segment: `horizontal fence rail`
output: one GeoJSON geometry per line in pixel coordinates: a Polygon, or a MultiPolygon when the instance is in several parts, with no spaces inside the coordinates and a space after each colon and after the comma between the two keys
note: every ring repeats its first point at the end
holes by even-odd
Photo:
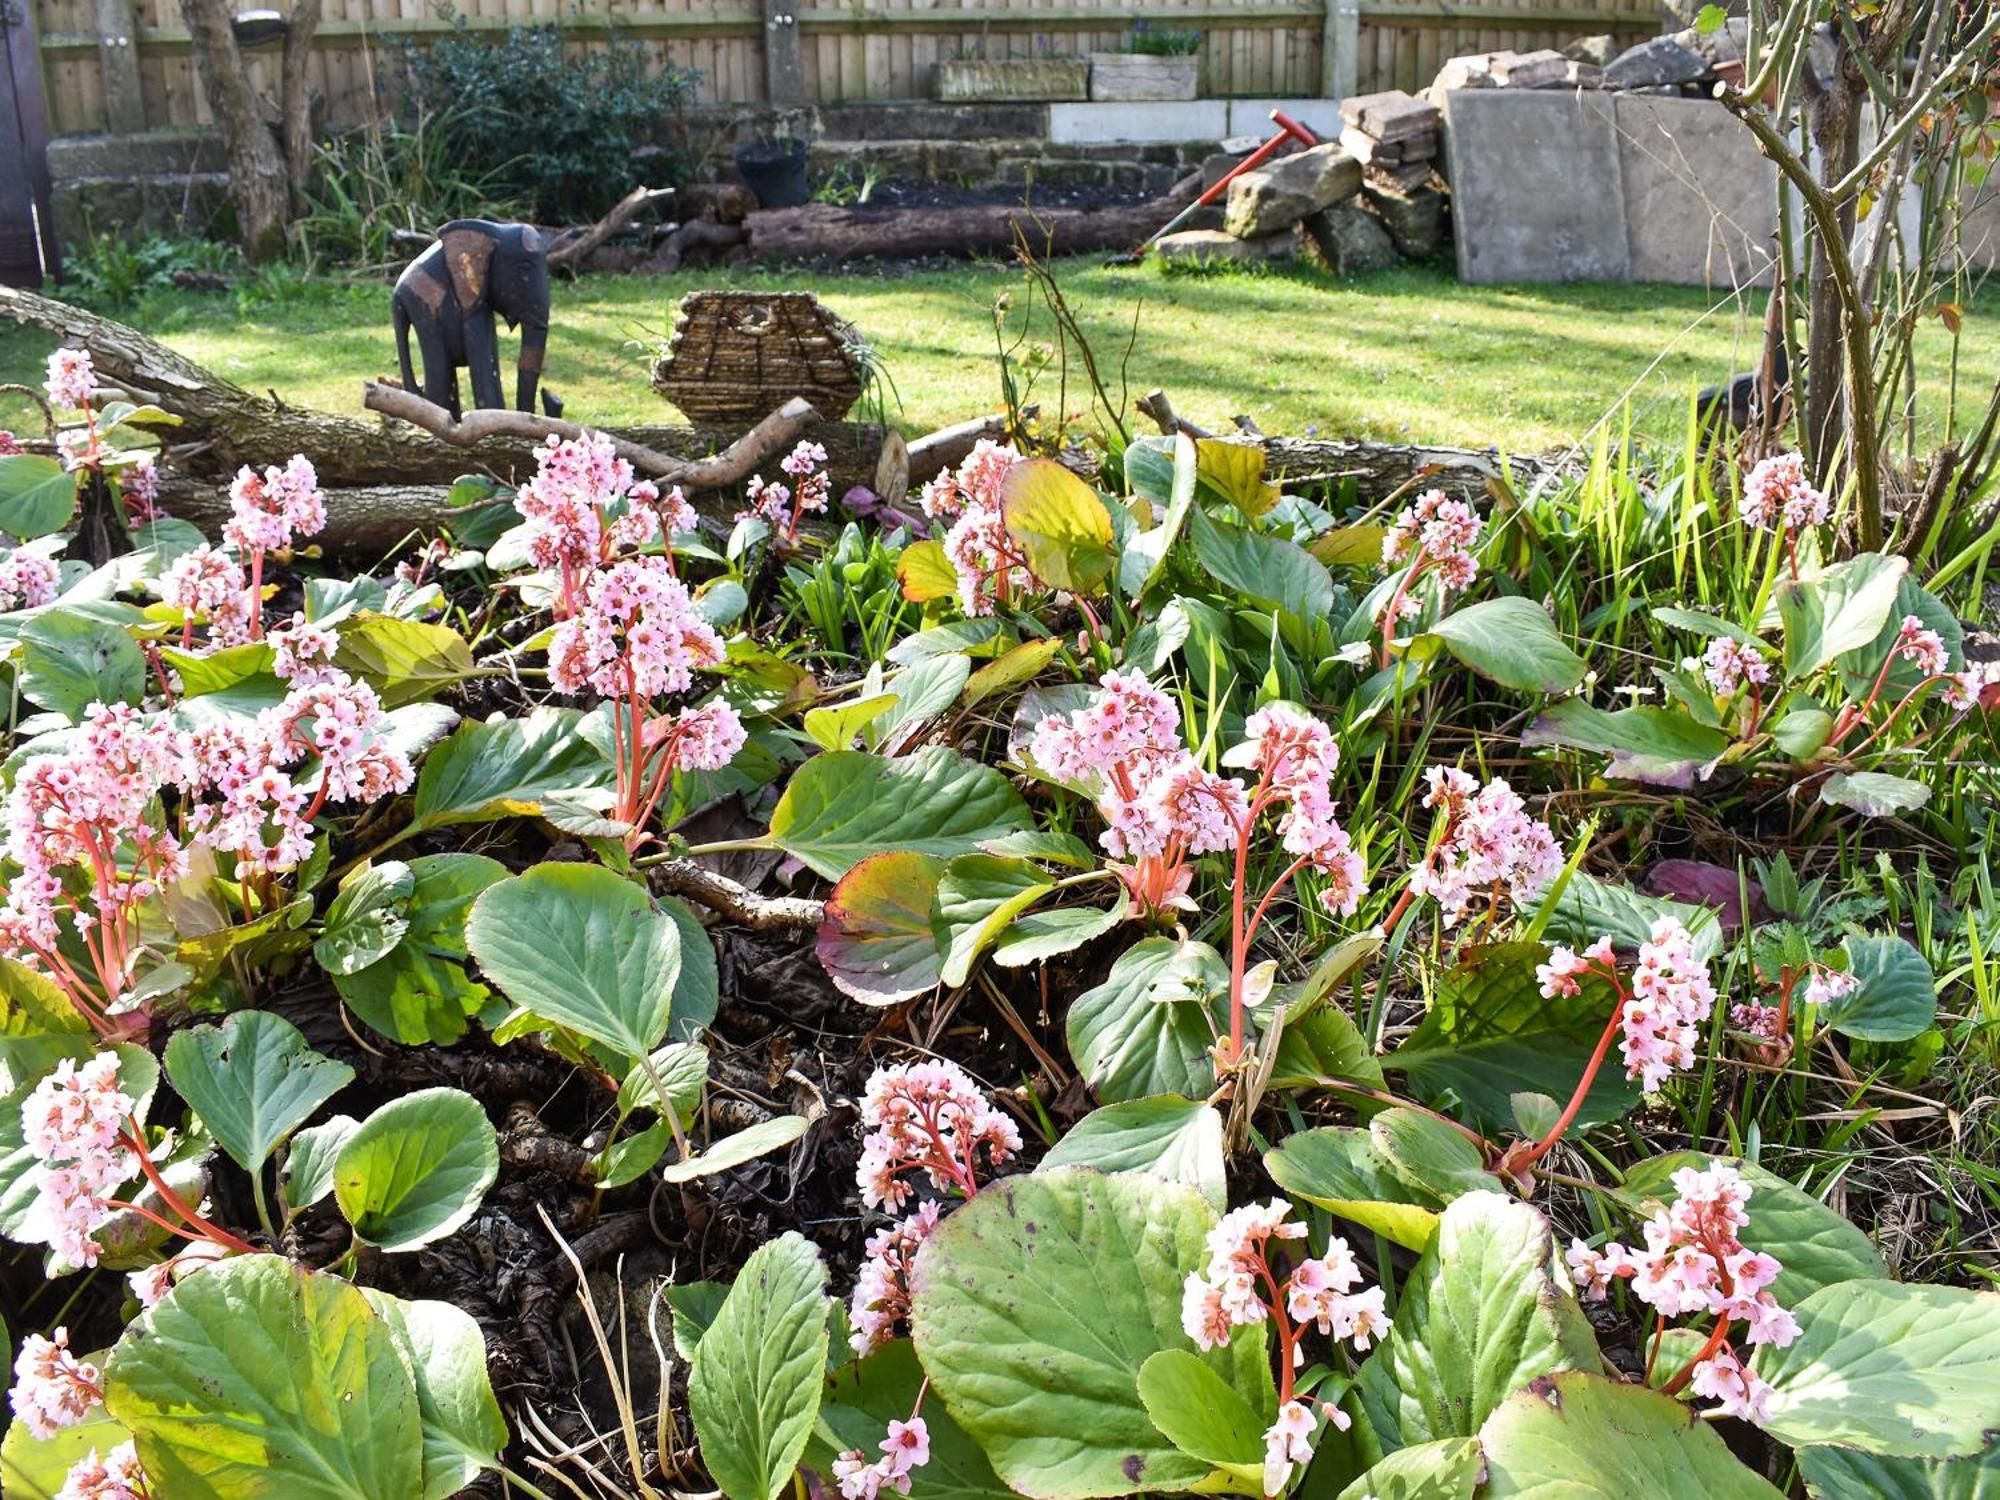
{"type": "MultiPolygon", "coordinates": [[[[1659,31],[1663,10],[1623,0],[1242,0],[1161,0],[1129,5],[1000,0],[977,4],[882,0],[864,4],[714,3],[710,0],[612,0],[598,11],[559,10],[553,0],[464,0],[451,17],[424,0],[326,0],[309,73],[335,128],[379,118],[403,46],[422,46],[462,24],[476,33],[558,21],[577,51],[605,46],[614,34],[636,40],[657,63],[698,71],[697,101],[704,104],[800,104],[931,98],[937,63],[956,59],[1072,55],[1119,48],[1135,23],[1202,32],[1203,93],[1208,96],[1299,97],[1425,86],[1442,62],[1458,53],[1557,46],[1594,32],[1630,42],[1659,31]],[[790,17],[782,61],[767,44],[774,17],[790,17]]],[[[36,0],[52,128],[60,134],[205,124],[208,117],[176,0],[36,0]]],[[[275,68],[275,56],[259,54],[259,68],[275,68]]]]}

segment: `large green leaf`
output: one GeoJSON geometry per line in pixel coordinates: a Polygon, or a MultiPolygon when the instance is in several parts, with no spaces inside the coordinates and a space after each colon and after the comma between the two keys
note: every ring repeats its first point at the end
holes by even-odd
{"type": "MultiPolygon", "coordinates": [[[[819,1414],[818,1430],[804,1460],[820,1474],[824,1494],[834,1493],[831,1464],[839,1453],[853,1449],[874,1457],[890,1420],[906,1420],[913,1409],[925,1376],[910,1340],[891,1340],[864,1359],[848,1363],[828,1379],[819,1414]]],[[[930,1460],[911,1474],[911,1500],[1009,1500],[1012,1494],[999,1480],[978,1444],[957,1425],[941,1402],[926,1402],[923,1411],[930,1442],[930,1460]]],[[[676,1337],[682,1319],[676,1318],[676,1337]]]]}
{"type": "MultiPolygon", "coordinates": [[[[1183,1282],[1207,1263],[1204,1240],[1217,1215],[1196,1190],[1138,1174],[1105,1175],[1078,1166],[1002,1179],[945,1219],[918,1259],[913,1274],[912,1325],[917,1351],[938,1395],[962,1427],[981,1443],[1000,1478],[1034,1500],[1064,1500],[1186,1488],[1206,1475],[1209,1465],[1183,1455],[1162,1437],[1139,1397],[1138,1374],[1148,1358],[1162,1350],[1192,1350],[1180,1321],[1183,1282]]],[[[1268,1390],[1261,1327],[1245,1327],[1228,1346],[1200,1357],[1241,1394],[1268,1390]]]]}
{"type": "Polygon", "coordinates": [[[1463,607],[1440,618],[1428,630],[1457,660],[1505,688],[1550,694],[1567,692],[1582,681],[1588,664],[1564,642],[1546,611],[1524,596],[1503,596],[1463,607]]]}
{"type": "Polygon", "coordinates": [[[174,1086],[222,1148],[245,1170],[256,1175],[274,1151],[355,1076],[351,1066],[315,1052],[297,1028],[274,1012],[244,1010],[228,1017],[219,1025],[205,1025],[176,1032],[164,1051],[165,1068],[174,1086]]]}
{"type": "Polygon", "coordinates": [[[508,875],[505,866],[486,856],[466,852],[423,856],[408,862],[413,884],[401,914],[406,925],[399,941],[384,955],[351,973],[333,973],[330,977],[347,1006],[367,1024],[389,1039],[411,1045],[454,1042],[466,1032],[467,1018],[490,992],[466,974],[466,927],[472,904],[480,893],[508,875]]]}
{"type": "Polygon", "coordinates": [[[147,1476],[159,1495],[236,1500],[384,1500],[423,1494],[423,1456],[418,1402],[413,1379],[391,1329],[371,1311],[361,1291],[331,1274],[303,1271],[277,1255],[230,1258],[180,1283],[162,1302],[130,1325],[105,1366],[106,1400],[110,1413],[134,1435],[147,1476]]]}
{"type": "Polygon", "coordinates": [[[38,454],[17,453],[0,456],[0,531],[22,540],[31,540],[59,530],[70,520],[76,505],[77,479],[56,458],[38,454]]]}
{"type": "MultiPolygon", "coordinates": [[[[47,1439],[37,1439],[28,1430],[24,1421],[16,1417],[7,1427],[4,1440],[0,1442],[0,1492],[10,1500],[55,1500],[64,1489],[68,1470],[94,1450],[101,1456],[128,1440],[129,1434],[99,1406],[81,1422],[60,1428],[47,1439]]],[[[0,1352],[5,1350],[5,1338],[0,1336],[0,1352]]]]}
{"type": "Polygon", "coordinates": [[[1056,588],[1084,595],[1100,592],[1113,563],[1113,533],[1110,516],[1096,491],[1055,459],[1028,458],[1011,465],[1000,485],[1000,506],[1004,526],[1036,577],[1056,588]]]}
{"type": "MultiPolygon", "coordinates": [[[[1587,983],[1579,996],[1549,999],[1540,994],[1534,967],[1546,956],[1541,944],[1512,942],[1466,949],[1457,968],[1447,975],[1417,1027],[1384,1063],[1392,1070],[1402,1072],[1425,1103],[1458,1100],[1469,1122],[1490,1133],[1513,1128],[1512,1094],[1529,1091],[1566,1099],[1583,1075],[1584,1066],[1611,1016],[1613,998],[1604,986],[1587,983]]],[[[1617,1118],[1639,1101],[1639,1089],[1614,1065],[1601,1070],[1577,1118],[1586,1125],[1617,1118]]]]}
{"type": "Polygon", "coordinates": [[[467,930],[468,947],[484,973],[524,1010],[578,1032],[635,1060],[649,1055],[666,1036],[680,963],[680,933],[673,917],[656,909],[640,888],[600,865],[545,863],[487,888],[473,904],[467,930]]]}
{"type": "Polygon", "coordinates": [[[1929,963],[1908,940],[1892,935],[1848,935],[1843,941],[1849,974],[1859,982],[1856,988],[1821,1008],[1820,1023],[1846,1035],[1865,1041],[1898,1042],[1918,1036],[1935,1022],[1937,1005],[1935,977],[1929,963]]]}
{"type": "Polygon", "coordinates": [[[416,1091],[390,1101],[365,1119],[343,1142],[334,1165],[334,1192],[338,1205],[360,1239],[387,1251],[409,1250],[452,1233],[471,1217],[498,1174],[496,1135],[479,1101],[459,1089],[441,1087],[416,1091]]]}
{"type": "Polygon", "coordinates": [[[2000,1293],[1866,1279],[1827,1286],[1792,1308],[1803,1332],[1788,1348],[1760,1348],[1753,1368],[1772,1385],[1766,1430],[1794,1446],[1826,1442],[1901,1457],[1963,1457],[1981,1453],[2000,1424],[2000,1293]]]}
{"type": "Polygon", "coordinates": [[[1799,680],[1850,651],[1867,646],[1877,638],[1894,609],[1908,562],[1898,555],[1864,554],[1828,567],[1816,577],[1781,582],[1776,592],[1775,607],[1784,627],[1784,665],[1787,679],[1799,680]]]}
{"type": "Polygon", "coordinates": [[[1649,941],[1652,927],[1663,918],[1674,918],[1689,930],[1696,953],[1705,960],[1713,959],[1721,948],[1722,931],[1714,909],[1646,894],[1625,885],[1599,879],[1579,870],[1572,873],[1555,897],[1552,908],[1546,901],[1534,914],[1545,938],[1581,949],[1601,936],[1612,936],[1617,947],[1628,952],[1649,941]]]}
{"type": "Polygon", "coordinates": [[[1414,1108],[1397,1105],[1373,1117],[1368,1128],[1376,1152],[1400,1179],[1447,1202],[1467,1192],[1499,1192],[1503,1184],[1486,1169],[1481,1149],[1444,1119],[1414,1108]]]}
{"type": "Polygon", "coordinates": [[[314,956],[331,976],[348,976],[384,958],[401,940],[409,928],[405,908],[415,889],[415,878],[410,866],[399,861],[386,861],[379,865],[360,865],[347,875],[328,909],[321,936],[314,943],[314,956]]]}
{"type": "Polygon", "coordinates": [[[63,1057],[88,1051],[89,1024],[58,986],[46,976],[10,958],[0,957],[0,1094],[38,1077],[63,1057]]]}
{"type": "Polygon", "coordinates": [[[1923,808],[1931,798],[1931,787],[1910,778],[1877,772],[1838,772],[1826,777],[1819,785],[1818,800],[1826,805],[1844,807],[1870,817],[1889,817],[1923,808]]]}
{"type": "Polygon", "coordinates": [[[340,1150],[360,1124],[352,1116],[334,1115],[323,1123],[300,1130],[292,1138],[286,1149],[281,1181],[286,1206],[293,1213],[317,1202],[333,1191],[335,1166],[340,1150]]]}
{"type": "Polygon", "coordinates": [[[1413,1250],[1424,1251],[1436,1235],[1443,1198],[1403,1179],[1380,1154],[1369,1131],[1352,1127],[1322,1127],[1293,1133],[1263,1158],[1267,1173],[1283,1191],[1413,1250]]]}
{"type": "Polygon", "coordinates": [[[1692,784],[1697,770],[1720,757],[1732,743],[1727,732],[1700,723],[1677,709],[1642,705],[1606,712],[1579,698],[1567,698],[1543,713],[1521,734],[1523,746],[1560,745],[1609,755],[1606,776],[1684,787],[1692,784]]]}
{"type": "Polygon", "coordinates": [[[795,856],[825,879],[837,880],[867,855],[892,848],[948,858],[975,850],[982,841],[1032,826],[1032,817],[1017,791],[1000,771],[963,758],[945,746],[929,746],[898,760],[851,750],[813,756],[794,775],[772,816],[768,842],[795,856]]]}
{"type": "Polygon", "coordinates": [[[373,685],[386,708],[431,698],[472,673],[475,665],[467,641],[445,625],[366,612],[342,621],[338,627],[339,645],[334,664],[373,685]]]}
{"type": "Polygon", "coordinates": [[[1436,1238],[1407,1282],[1388,1337],[1361,1370],[1356,1388],[1370,1433],[1385,1452],[1442,1438],[1475,1436],[1491,1412],[1530,1380],[1561,1370],[1595,1366],[1598,1354],[1588,1323],[1557,1269],[1559,1261],[1552,1231],[1539,1211],[1496,1193],[1477,1192],[1458,1198],[1444,1209],[1436,1238]]]}
{"type": "Polygon", "coordinates": [[[1731,1500],[1782,1500],[1781,1492],[1738,1460],[1715,1432],[1683,1404],[1652,1391],[1583,1372],[1568,1372],[1541,1379],[1514,1394],[1487,1420],[1478,1434],[1487,1469],[1481,1500],[1731,1500]]]}
{"type": "Polygon", "coordinates": [[[1741,1241],[1751,1249],[1769,1253],[1784,1265],[1772,1289],[1780,1303],[1790,1308],[1823,1287],[1857,1279],[1888,1278],[1889,1272],[1878,1249],[1865,1231],[1806,1191],[1755,1163],[1684,1150],[1646,1159],[1629,1170],[1619,1192],[1639,1216],[1673,1201],[1672,1174],[1686,1167],[1702,1171],[1719,1161],[1734,1167],[1752,1189],[1750,1220],[1740,1231],[1741,1241]]]}
{"type": "Polygon", "coordinates": [[[1144,938],[1118,957],[1105,981],[1073,1000],[1066,1021],[1067,1044],[1079,1070],[1101,1100],[1115,1102],[1160,1094],[1203,1095],[1213,1083],[1214,1069],[1207,1053],[1215,1040],[1214,996],[1227,994],[1228,971],[1219,954],[1205,943],[1165,937],[1144,938]]]}
{"type": "Polygon", "coordinates": [[[137,704],[146,692],[145,657],[127,630],[69,609],[52,608],[36,616],[22,632],[20,654],[16,664],[20,693],[36,704],[79,724],[92,702],[137,704]]]}
{"type": "Polygon", "coordinates": [[[1226,1206],[1225,1157],[1222,1119],[1213,1106],[1177,1095],[1161,1095],[1107,1105],[1091,1112],[1072,1126],[1041,1161],[1038,1171],[1069,1165],[1089,1166],[1105,1172],[1146,1172],[1199,1189],[1219,1210],[1226,1206]]]}
{"type": "Polygon", "coordinates": [[[1953,1460],[1893,1458],[1838,1447],[1814,1445],[1799,1449],[1796,1457],[1812,1500],[2000,1500],[2000,1442],[1979,1456],[1953,1460]]]}
{"type": "Polygon", "coordinates": [[[447,1500],[497,1464],[510,1435],[487,1374],[485,1339],[472,1317],[449,1303],[432,1300],[406,1301],[374,1289],[363,1289],[371,1308],[389,1329],[411,1365],[418,1404],[423,1456],[423,1500],[447,1500]]]}
{"type": "Polygon", "coordinates": [[[1338,596],[1327,568],[1298,545],[1281,537],[1210,519],[1198,506],[1189,516],[1196,558],[1218,581],[1256,603],[1281,610],[1301,620],[1323,619],[1331,614],[1338,596]]]}
{"type": "Polygon", "coordinates": [[[815,1247],[796,1232],[789,1232],[753,1251],[695,1351],[688,1398],[704,1460],[721,1491],[732,1500],[771,1500],[788,1482],[806,1446],[819,1406],[829,1344],[826,1272],[815,1247]]]}
{"type": "Polygon", "coordinates": [[[538,815],[545,800],[576,800],[609,786],[613,770],[577,731],[581,716],[576,710],[539,708],[522,717],[461,724],[423,763],[414,794],[414,823],[418,830],[518,815],[538,815]]]}
{"type": "Polygon", "coordinates": [[[1336,1500],[1471,1500],[1484,1471],[1480,1446],[1473,1439],[1453,1438],[1403,1448],[1381,1460],[1339,1494],[1336,1500]]]}

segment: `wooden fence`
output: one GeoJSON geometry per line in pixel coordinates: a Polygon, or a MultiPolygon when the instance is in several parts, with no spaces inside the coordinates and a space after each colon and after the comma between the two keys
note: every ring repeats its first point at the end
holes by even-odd
{"type": "MultiPolygon", "coordinates": [[[[761,0],[599,0],[587,10],[550,0],[460,0],[454,10],[477,30],[560,19],[578,48],[601,46],[611,28],[638,40],[660,62],[698,70],[701,103],[769,104],[928,98],[939,60],[1069,54],[1114,48],[1136,22],[1203,32],[1203,91],[1208,96],[1294,98],[1425,86],[1443,60],[1460,53],[1555,46],[1595,32],[1635,41],[1660,30],[1661,8],[1634,0],[1144,0],[761,0]]],[[[193,125],[207,118],[177,0],[35,0],[52,129],[61,134],[193,125]]],[[[326,0],[311,71],[333,127],[374,119],[393,92],[397,55],[404,42],[423,43],[453,24],[431,0],[326,0]]],[[[259,65],[275,68],[275,49],[259,65]]]]}

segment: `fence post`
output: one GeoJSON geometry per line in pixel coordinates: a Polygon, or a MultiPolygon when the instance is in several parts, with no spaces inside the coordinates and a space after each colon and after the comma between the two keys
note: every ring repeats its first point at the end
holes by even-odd
{"type": "Polygon", "coordinates": [[[763,53],[767,102],[776,107],[794,107],[805,103],[796,0],[763,0],[763,53]]]}
{"type": "Polygon", "coordinates": [[[102,79],[107,132],[114,135],[134,134],[146,130],[146,120],[138,66],[136,30],[133,0],[96,0],[95,10],[98,58],[102,79]]]}
{"type": "Polygon", "coordinates": [[[1358,77],[1358,41],[1360,0],[1325,0],[1326,6],[1322,39],[1322,94],[1327,98],[1343,99],[1356,92],[1358,77]]]}

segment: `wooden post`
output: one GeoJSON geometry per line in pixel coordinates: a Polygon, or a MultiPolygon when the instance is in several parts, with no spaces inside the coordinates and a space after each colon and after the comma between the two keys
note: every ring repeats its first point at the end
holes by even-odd
{"type": "Polygon", "coordinates": [[[1356,92],[1358,80],[1358,43],[1360,0],[1325,0],[1326,6],[1322,37],[1322,59],[1321,84],[1323,96],[1334,99],[1345,99],[1356,92]]]}
{"type": "Polygon", "coordinates": [[[767,102],[776,107],[797,107],[805,102],[796,0],[763,0],[763,52],[767,102]]]}
{"type": "Polygon", "coordinates": [[[96,0],[95,11],[98,59],[102,76],[107,132],[116,136],[144,132],[146,123],[138,64],[133,0],[96,0]]]}

